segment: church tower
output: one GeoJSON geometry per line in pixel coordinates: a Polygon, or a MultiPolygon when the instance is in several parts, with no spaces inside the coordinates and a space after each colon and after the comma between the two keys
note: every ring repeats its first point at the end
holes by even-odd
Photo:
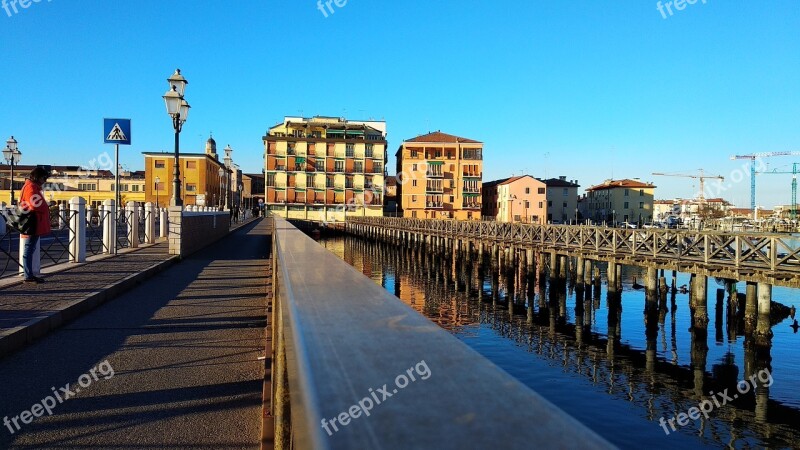
{"type": "Polygon", "coordinates": [[[216,160],[218,160],[216,142],[213,138],[212,134],[207,141],[205,153],[210,156],[216,160]]]}

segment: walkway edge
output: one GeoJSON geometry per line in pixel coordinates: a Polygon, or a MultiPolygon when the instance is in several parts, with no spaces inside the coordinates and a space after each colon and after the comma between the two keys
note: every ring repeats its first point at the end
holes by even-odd
{"type": "Polygon", "coordinates": [[[80,317],[100,305],[115,298],[124,292],[163,271],[181,260],[177,255],[151,266],[141,272],[130,275],[114,283],[105,286],[94,292],[72,302],[59,310],[48,312],[19,326],[0,333],[0,358],[8,355],[42,337],[54,330],[80,317]]]}

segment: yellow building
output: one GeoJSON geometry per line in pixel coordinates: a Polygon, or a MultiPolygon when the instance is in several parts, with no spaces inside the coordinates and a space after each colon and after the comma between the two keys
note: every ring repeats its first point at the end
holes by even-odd
{"type": "Polygon", "coordinates": [[[654,195],[655,185],[642,182],[637,179],[623,179],[621,180],[607,180],[601,184],[588,188],[586,197],[588,218],[596,223],[603,222],[615,224],[625,222],[637,224],[652,223],[654,214],[654,195]]]}
{"type": "MultiPolygon", "coordinates": [[[[180,165],[181,197],[184,206],[194,205],[218,207],[225,204],[225,177],[220,177],[218,170],[222,167],[231,178],[231,171],[227,169],[224,163],[219,161],[216,151],[216,143],[213,138],[209,138],[206,145],[206,153],[180,153],[180,165]]],[[[169,206],[173,195],[174,165],[174,153],[164,152],[144,152],[145,162],[145,201],[163,206],[169,206]]]]}
{"type": "Polygon", "coordinates": [[[345,220],[347,216],[383,216],[383,209],[386,149],[386,123],[382,121],[356,121],[338,118],[316,116],[311,118],[295,117],[285,117],[284,121],[270,128],[263,140],[265,147],[265,201],[267,210],[282,217],[293,219],[336,222],[345,220]]]}
{"type": "MultiPolygon", "coordinates": [[[[115,174],[109,170],[86,169],[78,166],[43,166],[50,170],[51,175],[44,187],[46,199],[57,204],[67,204],[72,197],[81,197],[87,200],[87,205],[96,208],[106,200],[114,200],[115,188],[115,174]]],[[[120,171],[120,198],[123,205],[130,201],[137,202],[145,202],[145,173],[140,171],[136,172],[120,171]]],[[[15,166],[14,175],[15,198],[19,201],[19,195],[25,179],[35,166],[15,166]]],[[[0,166],[0,171],[3,175],[3,185],[6,189],[0,191],[0,202],[10,203],[10,192],[8,188],[8,174],[0,166]]]]}
{"type": "Polygon", "coordinates": [[[482,156],[483,146],[481,142],[447,134],[437,131],[405,141],[397,151],[398,186],[397,191],[402,217],[439,219],[450,218],[461,220],[480,220],[482,203],[481,195],[482,185],[482,156]]]}

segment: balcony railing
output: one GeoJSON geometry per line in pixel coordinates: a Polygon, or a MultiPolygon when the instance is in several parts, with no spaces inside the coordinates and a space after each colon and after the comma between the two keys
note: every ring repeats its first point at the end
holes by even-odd
{"type": "Polygon", "coordinates": [[[427,186],[426,187],[426,192],[433,193],[442,193],[445,191],[444,190],[443,186],[439,185],[440,186],[433,185],[429,185],[427,186]]]}
{"type": "Polygon", "coordinates": [[[462,208],[469,209],[481,209],[481,203],[463,203],[462,206],[462,208]]]}
{"type": "Polygon", "coordinates": [[[426,177],[431,178],[442,178],[443,176],[443,172],[441,171],[430,171],[430,170],[426,172],[426,177]]]}
{"type": "Polygon", "coordinates": [[[464,187],[463,190],[464,193],[480,193],[480,188],[476,187],[464,187]]]}
{"type": "Polygon", "coordinates": [[[431,208],[443,208],[443,202],[427,202],[426,205],[426,207],[431,208]]]}

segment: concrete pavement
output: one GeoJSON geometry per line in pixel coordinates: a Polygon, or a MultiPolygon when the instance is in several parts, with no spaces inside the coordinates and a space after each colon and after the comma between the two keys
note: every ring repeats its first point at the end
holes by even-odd
{"type": "Polygon", "coordinates": [[[243,226],[220,241],[160,273],[134,289],[0,361],[0,420],[8,416],[11,426],[0,423],[0,448],[258,448],[261,423],[261,397],[264,373],[264,349],[270,244],[266,221],[259,220],[243,226]],[[72,390],[81,389],[74,397],[51,408],[53,415],[36,418],[29,424],[23,424],[23,411],[42,412],[33,406],[69,383],[72,390]],[[19,431],[12,421],[18,416],[19,431]],[[109,373],[113,369],[112,378],[101,376],[109,373]]]}

